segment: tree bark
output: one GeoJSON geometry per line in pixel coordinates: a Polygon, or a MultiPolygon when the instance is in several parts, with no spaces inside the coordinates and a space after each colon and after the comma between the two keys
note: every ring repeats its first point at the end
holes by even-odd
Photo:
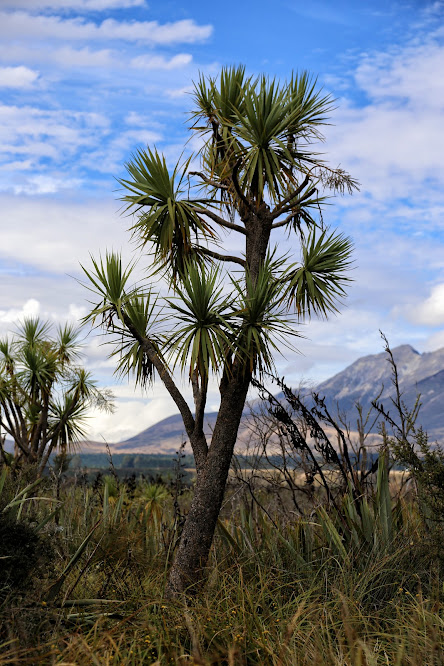
{"type": "Polygon", "coordinates": [[[239,374],[239,376],[223,380],[221,386],[221,403],[213,434],[212,441],[204,467],[197,476],[194,494],[173,564],[170,570],[166,591],[167,597],[172,598],[185,593],[190,594],[195,593],[205,578],[205,570],[225,491],[226,483],[242,414],[250,382],[250,375],[239,374]]]}
{"type": "MultiPolygon", "coordinates": [[[[252,374],[236,360],[230,372],[225,371],[220,387],[221,403],[213,434],[212,441],[203,466],[197,466],[197,476],[194,494],[173,564],[170,571],[166,591],[167,597],[172,598],[196,592],[200,585],[205,579],[205,569],[224,496],[226,483],[240,423],[252,374]]],[[[266,256],[272,225],[272,219],[268,206],[262,204],[256,212],[246,211],[243,220],[246,231],[246,259],[252,283],[256,283],[261,265],[266,256]]]]}

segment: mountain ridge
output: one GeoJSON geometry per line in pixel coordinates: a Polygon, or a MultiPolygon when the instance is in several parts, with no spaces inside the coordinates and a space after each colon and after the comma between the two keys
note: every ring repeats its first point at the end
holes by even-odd
{"type": "MultiPolygon", "coordinates": [[[[432,352],[419,352],[411,345],[406,344],[396,347],[392,351],[397,366],[400,387],[404,394],[404,400],[408,406],[412,407],[419,391],[423,395],[419,421],[428,432],[431,438],[444,440],[444,347],[432,352]]],[[[372,400],[377,398],[382,385],[383,389],[379,399],[390,412],[390,398],[393,393],[392,372],[387,353],[383,351],[379,353],[367,355],[359,358],[334,376],[322,382],[315,387],[316,392],[325,397],[328,405],[335,408],[337,402],[340,409],[352,417],[356,402],[360,402],[364,410],[369,410],[372,400]]],[[[132,446],[137,446],[137,452],[152,452],[154,447],[160,447],[163,452],[176,450],[185,434],[180,414],[176,414],[153,425],[131,438],[115,445],[117,450],[128,452],[132,446]]],[[[207,414],[205,433],[210,435],[217,416],[217,411],[207,414]]],[[[245,423],[241,423],[240,436],[245,435],[245,423]]]]}
{"type": "MultiPolygon", "coordinates": [[[[395,347],[392,351],[397,366],[399,382],[405,404],[411,408],[420,392],[422,405],[418,421],[428,433],[431,440],[444,441],[444,347],[434,351],[420,353],[411,345],[406,344],[395,347]]],[[[379,397],[378,401],[392,414],[393,410],[390,399],[393,394],[392,372],[387,353],[384,351],[379,353],[360,357],[337,374],[317,385],[314,390],[325,398],[327,406],[335,412],[336,406],[352,420],[355,415],[355,404],[359,401],[365,413],[371,406],[371,401],[379,397]]],[[[156,423],[132,437],[120,442],[108,445],[113,453],[174,453],[186,438],[186,434],[180,414],[174,414],[156,423]]],[[[89,442],[79,444],[84,453],[105,452],[104,442],[89,442]]],[[[217,412],[210,412],[206,417],[204,430],[207,436],[211,435],[217,416],[217,412]]],[[[244,416],[239,433],[239,441],[244,442],[248,436],[248,427],[244,416]]]]}

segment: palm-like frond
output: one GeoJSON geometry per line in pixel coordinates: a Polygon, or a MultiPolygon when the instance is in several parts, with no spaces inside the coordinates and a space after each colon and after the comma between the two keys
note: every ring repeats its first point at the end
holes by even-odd
{"type": "Polygon", "coordinates": [[[20,324],[17,337],[19,342],[28,346],[32,347],[47,339],[51,327],[49,322],[41,321],[38,317],[34,318],[30,317],[24,319],[24,321],[20,324]]]}
{"type": "Polygon", "coordinates": [[[28,446],[33,455],[39,456],[39,461],[43,466],[54,446],[64,446],[84,436],[83,420],[88,408],[94,406],[100,409],[111,409],[111,396],[109,392],[98,389],[90,374],[82,368],[74,365],[79,349],[77,329],[71,324],[58,327],[55,335],[51,333],[51,323],[30,318],[23,321],[19,333],[9,341],[5,340],[0,342],[0,391],[0,424],[16,442],[24,453],[28,446]]]}
{"type": "MultiPolygon", "coordinates": [[[[139,342],[122,330],[122,339],[109,356],[118,356],[118,362],[115,373],[120,376],[127,376],[132,373],[136,383],[145,387],[153,382],[155,369],[146,352],[139,342]]],[[[159,358],[163,360],[160,341],[157,335],[153,333],[154,326],[160,322],[161,316],[156,307],[158,298],[149,291],[142,295],[135,293],[128,298],[125,304],[125,312],[141,338],[149,339],[159,358]]]]}
{"type": "Polygon", "coordinates": [[[247,270],[245,284],[240,283],[236,280],[231,281],[237,293],[237,310],[232,317],[238,321],[236,328],[237,334],[235,342],[237,357],[250,372],[274,371],[273,352],[282,353],[282,346],[293,349],[289,339],[293,337],[301,337],[294,327],[294,323],[289,315],[284,299],[286,287],[280,278],[282,274],[282,266],[283,260],[273,261],[273,255],[269,255],[260,270],[256,281],[253,282],[247,270]]]}
{"type": "Polygon", "coordinates": [[[353,264],[351,257],[353,246],[350,239],[341,234],[330,233],[326,229],[317,236],[316,230],[312,230],[302,248],[303,260],[301,266],[292,271],[289,278],[286,296],[290,301],[294,300],[299,314],[310,316],[314,314],[326,316],[330,313],[337,312],[337,304],[346,294],[343,286],[353,280],[345,274],[353,264]]]}
{"type": "Polygon", "coordinates": [[[218,83],[215,78],[210,77],[206,79],[202,74],[194,85],[193,97],[196,109],[190,116],[205,123],[203,127],[193,126],[194,130],[206,132],[213,121],[219,122],[220,118],[229,122],[234,120],[236,112],[243,112],[244,106],[245,90],[252,85],[253,77],[246,77],[245,73],[246,69],[244,65],[224,67],[221,72],[218,83]]]}
{"type": "Polygon", "coordinates": [[[308,142],[314,139],[319,140],[323,140],[323,136],[317,128],[328,124],[329,115],[334,109],[334,100],[330,94],[322,95],[322,89],[316,91],[316,86],[317,82],[316,78],[312,78],[308,72],[304,71],[300,74],[293,74],[287,87],[288,105],[292,112],[289,118],[288,127],[289,138],[292,138],[292,149],[297,150],[296,139],[303,139],[308,142]]]}
{"type": "Polygon", "coordinates": [[[56,353],[62,365],[69,365],[71,364],[80,357],[80,349],[81,347],[78,341],[80,330],[72,324],[67,323],[62,326],[61,324],[57,329],[57,333],[55,341],[55,347],[56,353]]]}
{"type": "Polygon", "coordinates": [[[329,112],[333,109],[331,96],[322,94],[316,88],[316,84],[306,72],[293,76],[288,84],[280,85],[264,76],[254,79],[245,76],[245,67],[223,68],[218,81],[211,79],[207,83],[202,76],[195,86],[194,98],[196,106],[195,117],[204,121],[204,126],[194,126],[194,130],[206,133],[212,128],[212,136],[208,139],[202,152],[203,165],[208,176],[226,179],[232,173],[234,168],[238,170],[242,188],[246,196],[252,197],[260,204],[266,193],[276,203],[294,181],[294,169],[305,172],[313,166],[323,164],[313,151],[305,148],[314,138],[323,140],[318,127],[327,123],[329,112]]]}
{"type": "Polygon", "coordinates": [[[14,353],[13,346],[11,342],[8,338],[0,339],[0,372],[4,372],[9,376],[14,373],[15,363],[14,353]]]}
{"type": "Polygon", "coordinates": [[[149,149],[138,151],[131,161],[126,166],[130,179],[119,179],[119,183],[129,192],[122,199],[129,204],[128,208],[140,214],[132,229],[142,246],[152,242],[156,259],[162,261],[175,255],[183,261],[191,250],[193,237],[199,235],[205,238],[214,238],[215,235],[210,225],[194,209],[206,204],[208,199],[188,199],[183,196],[185,175],[191,158],[182,166],[178,162],[170,176],[164,157],[149,149]]]}
{"type": "Polygon", "coordinates": [[[57,380],[60,371],[56,352],[52,345],[38,346],[31,346],[26,345],[21,349],[18,358],[21,370],[16,374],[22,386],[34,396],[44,395],[49,393],[53,384],[57,380]]]}
{"type": "Polygon", "coordinates": [[[119,357],[116,373],[121,376],[133,373],[137,383],[144,385],[152,382],[154,375],[154,367],[140,343],[140,339],[148,339],[162,360],[158,336],[155,331],[161,318],[157,305],[157,296],[150,291],[138,292],[132,288],[126,290],[129,278],[133,269],[133,264],[124,269],[120,255],[113,253],[107,253],[105,263],[102,258],[98,263],[93,257],[94,272],[82,267],[91,284],[88,288],[101,297],[100,301],[82,321],[94,321],[97,316],[102,315],[102,321],[117,337],[110,342],[115,347],[108,357],[119,357]],[[132,330],[127,327],[128,322],[132,330]]]}
{"type": "Polygon", "coordinates": [[[75,396],[71,394],[65,394],[62,400],[58,401],[52,402],[50,406],[48,423],[50,436],[57,435],[57,445],[63,448],[70,447],[86,437],[87,411],[88,406],[85,402],[76,400],[75,396]]]}
{"type": "Polygon", "coordinates": [[[75,402],[81,402],[88,406],[92,406],[97,407],[105,411],[112,412],[114,409],[112,402],[113,398],[112,394],[107,390],[102,390],[97,387],[97,382],[92,377],[92,373],[81,367],[76,367],[71,372],[67,380],[65,391],[66,394],[72,396],[75,402]]]}
{"type": "Polygon", "coordinates": [[[94,272],[86,269],[82,264],[81,267],[88,278],[90,283],[85,285],[88,289],[100,297],[100,301],[82,321],[83,324],[91,320],[94,324],[95,319],[100,315],[104,318],[115,312],[121,318],[122,306],[127,299],[127,284],[134,267],[134,263],[125,268],[123,266],[120,254],[112,252],[107,252],[104,261],[102,257],[98,261],[91,257],[94,268],[94,272]]]}
{"type": "Polygon", "coordinates": [[[196,370],[201,377],[207,377],[211,368],[215,373],[223,366],[228,352],[231,348],[231,340],[232,330],[227,318],[231,305],[230,299],[224,296],[219,282],[219,271],[214,268],[209,268],[203,265],[199,266],[188,264],[181,280],[181,285],[176,287],[178,297],[174,299],[168,299],[168,303],[175,313],[178,321],[182,322],[168,339],[168,345],[174,365],[179,364],[182,370],[189,366],[190,377],[196,370]]]}

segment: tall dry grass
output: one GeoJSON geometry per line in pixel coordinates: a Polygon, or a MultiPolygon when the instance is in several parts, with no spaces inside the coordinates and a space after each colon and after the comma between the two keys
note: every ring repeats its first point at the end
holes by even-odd
{"type": "MultiPolygon", "coordinates": [[[[15,586],[0,582],[0,664],[116,665],[163,664],[269,664],[278,666],[327,664],[338,665],[431,665],[444,663],[443,584],[440,561],[428,547],[429,536],[414,499],[391,496],[385,468],[381,467],[375,492],[362,501],[345,494],[339,513],[317,508],[303,518],[273,508],[267,516],[242,488],[232,488],[220,521],[207,572],[207,584],[193,602],[166,602],[162,593],[191,490],[181,496],[179,513],[168,488],[140,483],[133,489],[109,476],[96,488],[66,484],[59,488],[61,503],[54,503],[55,490],[48,480],[26,492],[5,472],[0,504],[2,519],[26,527],[17,548],[26,548],[26,530],[38,534],[39,546],[27,561],[28,576],[15,586]]],[[[16,551],[1,554],[0,566],[13,568],[16,551]]],[[[261,504],[266,505],[265,489],[258,488],[261,504]]]]}

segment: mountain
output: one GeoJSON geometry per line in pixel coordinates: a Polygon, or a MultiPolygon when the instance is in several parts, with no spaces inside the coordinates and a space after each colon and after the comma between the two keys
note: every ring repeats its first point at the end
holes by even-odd
{"type": "MultiPolygon", "coordinates": [[[[399,384],[405,404],[410,408],[414,405],[418,393],[420,393],[422,406],[419,415],[418,421],[428,432],[431,439],[444,440],[444,347],[436,351],[421,354],[409,345],[403,345],[392,350],[397,367],[399,384]]],[[[316,390],[321,396],[325,396],[327,406],[334,409],[337,403],[340,410],[344,412],[353,420],[355,403],[359,401],[365,412],[382,389],[379,401],[394,417],[394,409],[389,398],[394,395],[391,367],[386,352],[362,357],[333,377],[317,386],[316,390]]]]}
{"type": "MultiPolygon", "coordinates": [[[[417,394],[421,393],[422,406],[418,422],[429,432],[430,438],[444,441],[444,347],[433,352],[420,353],[409,345],[402,345],[392,350],[398,370],[399,382],[405,404],[410,407],[414,404],[417,394]]],[[[341,411],[346,413],[353,425],[355,416],[355,404],[358,400],[365,410],[369,409],[372,402],[383,388],[379,400],[392,413],[390,398],[393,393],[392,374],[386,351],[378,354],[361,357],[341,372],[316,386],[316,391],[326,398],[326,404],[335,411],[337,404],[341,411]]],[[[185,433],[181,418],[178,414],[161,421],[124,442],[114,445],[115,450],[121,452],[171,452],[177,450],[185,433]]],[[[218,413],[214,412],[207,415],[206,432],[211,433],[218,413]]],[[[247,434],[247,425],[244,418],[240,431],[240,439],[245,441],[247,434]]]]}
{"type": "MultiPolygon", "coordinates": [[[[182,442],[187,440],[185,429],[180,414],[176,414],[165,419],[144,430],[135,436],[123,442],[114,445],[114,450],[123,453],[127,452],[150,453],[174,453],[178,448],[182,442]]],[[[213,412],[206,415],[204,430],[207,436],[211,435],[213,429],[217,418],[217,412],[213,412]]]]}

